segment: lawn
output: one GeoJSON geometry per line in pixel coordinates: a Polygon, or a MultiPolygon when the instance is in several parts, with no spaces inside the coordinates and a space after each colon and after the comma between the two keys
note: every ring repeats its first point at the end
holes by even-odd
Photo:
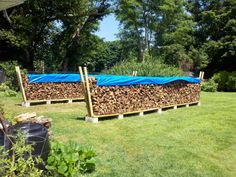
{"type": "Polygon", "coordinates": [[[84,102],[68,104],[38,105],[28,108],[24,108],[18,105],[21,101],[21,97],[11,98],[0,95],[0,104],[5,104],[6,117],[11,117],[20,113],[29,112],[36,112],[40,115],[47,115],[53,119],[53,126],[54,138],[58,140],[65,141],[74,140],[83,145],[89,146],[93,146],[98,155],[96,170],[91,176],[141,176],[171,176],[187,177],[198,176],[210,176],[215,177],[236,176],[236,93],[201,93],[201,100],[202,106],[192,106],[188,108],[184,107],[176,110],[169,110],[160,115],[156,113],[147,114],[142,117],[134,116],[126,117],[122,120],[112,119],[101,121],[97,124],[86,123],[83,119],[86,113],[84,102]]]}

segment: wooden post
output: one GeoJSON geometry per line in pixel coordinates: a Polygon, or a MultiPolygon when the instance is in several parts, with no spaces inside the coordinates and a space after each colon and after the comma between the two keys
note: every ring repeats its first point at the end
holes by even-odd
{"type": "Polygon", "coordinates": [[[204,72],[202,71],[200,71],[199,75],[199,79],[203,80],[204,78],[204,72]]]}
{"type": "Polygon", "coordinates": [[[87,95],[86,88],[86,84],[85,83],[83,71],[81,66],[79,66],[79,69],[80,77],[83,89],[85,102],[86,102],[86,106],[88,114],[89,114],[90,110],[89,109],[89,105],[87,95]]]}
{"type": "Polygon", "coordinates": [[[90,117],[94,117],[93,108],[92,107],[92,103],[90,91],[89,82],[88,76],[87,67],[84,67],[85,81],[87,95],[87,99],[89,100],[87,100],[89,111],[89,115],[90,117]]]}
{"type": "Polygon", "coordinates": [[[21,73],[19,66],[16,66],[15,68],[18,80],[20,86],[21,94],[22,92],[23,101],[26,102],[27,102],[27,100],[25,92],[23,85],[21,73]]]}
{"type": "Polygon", "coordinates": [[[201,80],[205,79],[204,78],[204,72],[202,72],[202,75],[201,80]]]}
{"type": "Polygon", "coordinates": [[[83,87],[84,94],[86,97],[86,89],[84,77],[82,68],[83,67],[79,66],[79,70],[81,82],[83,87]]]}
{"type": "Polygon", "coordinates": [[[133,71],[132,74],[132,76],[137,76],[137,71],[133,71]]]}

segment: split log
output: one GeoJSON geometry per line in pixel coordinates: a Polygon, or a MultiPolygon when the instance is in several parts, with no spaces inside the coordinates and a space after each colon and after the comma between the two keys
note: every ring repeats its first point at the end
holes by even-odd
{"type": "Polygon", "coordinates": [[[38,116],[38,118],[35,112],[33,113],[27,113],[21,114],[15,117],[16,122],[19,123],[38,123],[44,126],[48,129],[52,126],[51,125],[52,119],[42,116],[38,116]]]}

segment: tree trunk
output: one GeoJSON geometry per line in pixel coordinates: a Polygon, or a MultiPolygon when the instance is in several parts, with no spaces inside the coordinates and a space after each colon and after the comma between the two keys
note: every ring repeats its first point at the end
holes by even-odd
{"type": "Polygon", "coordinates": [[[77,27],[68,45],[66,52],[64,59],[63,57],[62,69],[64,72],[68,72],[68,68],[70,57],[69,52],[71,47],[72,47],[74,40],[76,40],[77,44],[78,44],[80,40],[79,41],[80,37],[80,34],[84,24],[79,23],[77,26],[77,27]]]}
{"type": "Polygon", "coordinates": [[[34,71],[35,69],[33,64],[34,58],[34,51],[33,51],[29,49],[25,49],[24,52],[25,50],[25,59],[23,63],[23,67],[29,71],[34,71]]]}
{"type": "Polygon", "coordinates": [[[137,57],[139,62],[143,62],[144,60],[144,53],[142,45],[142,42],[140,37],[138,33],[137,44],[138,42],[138,56],[137,57]]]}
{"type": "Polygon", "coordinates": [[[62,67],[63,72],[68,72],[68,68],[69,60],[68,51],[66,51],[66,54],[63,60],[62,67]]]}

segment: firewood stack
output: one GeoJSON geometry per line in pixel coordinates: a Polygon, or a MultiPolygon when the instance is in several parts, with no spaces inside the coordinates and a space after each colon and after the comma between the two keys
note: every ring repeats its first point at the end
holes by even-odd
{"type": "Polygon", "coordinates": [[[34,112],[32,113],[27,113],[21,114],[15,117],[15,121],[18,123],[38,123],[42,125],[48,129],[48,132],[49,136],[52,136],[52,131],[48,128],[50,128],[52,123],[52,119],[42,116],[36,116],[38,115],[34,112]]]}
{"type": "Polygon", "coordinates": [[[40,83],[28,83],[28,78],[26,75],[22,74],[22,80],[25,91],[26,96],[27,100],[43,100],[62,99],[63,99],[84,98],[83,94],[82,85],[80,82],[72,83],[73,82],[65,83],[40,83]]]}
{"type": "Polygon", "coordinates": [[[196,102],[198,102],[200,97],[200,84],[196,84],[190,83],[183,81],[178,81],[172,82],[168,84],[162,85],[152,85],[154,84],[146,85],[142,85],[120,86],[97,86],[95,78],[90,78],[90,87],[92,103],[94,115],[104,115],[121,113],[145,110],[155,108],[166,106],[196,102]]]}

